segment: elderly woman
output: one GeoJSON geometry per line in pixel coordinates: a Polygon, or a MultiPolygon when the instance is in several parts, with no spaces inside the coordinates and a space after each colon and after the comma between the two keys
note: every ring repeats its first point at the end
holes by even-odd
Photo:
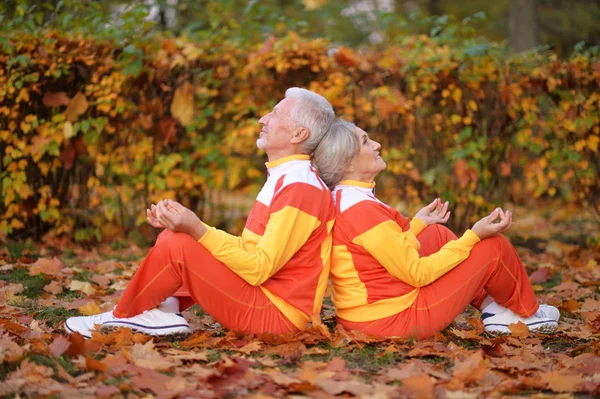
{"type": "Polygon", "coordinates": [[[520,322],[526,324],[531,331],[550,332],[556,329],[560,313],[556,308],[538,303],[520,259],[509,241],[499,234],[511,229],[512,213],[498,208],[477,222],[459,238],[443,225],[449,218],[448,203],[437,199],[422,209],[410,220],[374,196],[375,177],[387,167],[380,155],[380,144],[370,139],[365,131],[346,121],[337,120],[316,149],[313,161],[321,177],[332,190],[336,208],[330,275],[334,290],[333,300],[339,321],[344,327],[372,335],[426,338],[444,329],[470,304],[482,311],[481,317],[486,331],[498,334],[510,334],[509,325],[520,322]]]}

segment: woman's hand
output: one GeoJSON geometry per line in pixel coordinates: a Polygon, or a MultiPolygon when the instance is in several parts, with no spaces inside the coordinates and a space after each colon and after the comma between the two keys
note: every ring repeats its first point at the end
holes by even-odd
{"type": "Polygon", "coordinates": [[[494,211],[474,224],[471,230],[482,240],[489,237],[508,231],[512,226],[512,213],[509,211],[504,211],[500,208],[496,208],[494,211]],[[499,218],[500,220],[496,222],[499,218]]]}
{"type": "Polygon", "coordinates": [[[442,203],[441,198],[436,198],[433,202],[428,205],[417,212],[418,213],[414,216],[427,225],[438,224],[444,224],[448,221],[450,216],[450,212],[448,212],[448,208],[449,202],[442,203]]]}
{"type": "Polygon", "coordinates": [[[190,235],[196,240],[200,239],[207,231],[205,226],[194,212],[175,201],[167,199],[161,201],[155,206],[151,210],[147,210],[148,220],[155,227],[162,227],[167,228],[175,232],[182,232],[190,235]]]}

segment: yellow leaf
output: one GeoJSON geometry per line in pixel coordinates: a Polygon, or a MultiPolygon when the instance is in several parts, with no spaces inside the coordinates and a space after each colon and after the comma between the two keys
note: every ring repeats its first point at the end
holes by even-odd
{"type": "Polygon", "coordinates": [[[452,94],[452,98],[457,102],[460,102],[462,98],[462,91],[460,88],[456,88],[453,92],[452,94]]]}
{"type": "Polygon", "coordinates": [[[96,292],[91,284],[92,283],[73,280],[68,286],[69,290],[74,291],[80,291],[88,295],[92,295],[96,292]]]}
{"type": "Polygon", "coordinates": [[[90,316],[102,313],[100,309],[96,303],[92,301],[90,301],[84,305],[78,308],[78,309],[82,315],[86,316],[90,316]]]}
{"type": "Polygon", "coordinates": [[[593,152],[597,152],[598,151],[598,147],[600,140],[599,136],[595,135],[590,135],[588,138],[587,142],[588,146],[593,152]]]}
{"type": "Polygon", "coordinates": [[[476,111],[478,108],[477,103],[475,101],[471,100],[469,100],[468,104],[469,108],[473,111],[476,111]]]}
{"type": "Polygon", "coordinates": [[[462,119],[459,114],[454,114],[451,116],[451,120],[453,124],[459,124],[462,120],[462,119]]]}
{"type": "Polygon", "coordinates": [[[71,123],[72,122],[67,121],[64,123],[63,130],[63,136],[65,140],[67,140],[74,136],[73,130],[73,127],[71,123]]]}
{"type": "Polygon", "coordinates": [[[181,123],[182,126],[188,126],[193,121],[194,113],[194,105],[193,90],[190,83],[186,82],[175,91],[174,97],[170,109],[172,116],[181,123]]]}

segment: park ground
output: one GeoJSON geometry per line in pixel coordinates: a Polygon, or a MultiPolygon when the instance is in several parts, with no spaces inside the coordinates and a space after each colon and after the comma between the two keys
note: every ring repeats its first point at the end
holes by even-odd
{"type": "Polygon", "coordinates": [[[380,340],[344,330],[335,325],[334,310],[326,297],[322,315],[323,323],[315,323],[309,330],[290,336],[252,336],[224,330],[196,305],[184,313],[195,332],[184,341],[155,340],[123,329],[107,335],[96,333],[90,341],[76,335],[65,335],[62,323],[69,316],[94,314],[112,309],[147,250],[124,241],[91,248],[80,248],[68,242],[49,240],[38,244],[15,242],[0,245],[0,397],[217,397],[285,397],[462,398],[597,398],[600,393],[600,253],[598,246],[599,223],[582,209],[549,206],[534,210],[515,208],[516,224],[509,236],[521,256],[539,300],[560,308],[562,316],[558,331],[550,335],[537,335],[516,324],[510,336],[495,337],[485,334],[477,310],[468,309],[447,329],[428,340],[394,339],[380,340]]]}

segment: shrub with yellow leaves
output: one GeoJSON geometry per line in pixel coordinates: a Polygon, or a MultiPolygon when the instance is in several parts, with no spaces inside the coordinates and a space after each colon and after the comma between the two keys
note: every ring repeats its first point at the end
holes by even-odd
{"type": "Polygon", "coordinates": [[[268,112],[289,86],[303,86],[326,96],[339,114],[355,122],[382,143],[388,170],[378,183],[378,195],[389,202],[412,208],[438,195],[451,201],[454,228],[464,228],[489,207],[508,200],[519,203],[550,197],[594,206],[600,215],[600,111],[600,61],[593,56],[578,54],[564,61],[546,53],[508,56],[492,45],[478,51],[441,45],[426,36],[410,36],[388,49],[357,52],[349,48],[331,49],[327,40],[306,40],[293,33],[252,46],[231,43],[218,36],[196,44],[184,38],[156,38],[122,48],[111,42],[50,32],[46,35],[12,34],[8,41],[12,52],[0,52],[0,235],[40,236],[45,233],[66,234],[83,243],[110,238],[133,231],[145,221],[144,208],[164,197],[176,198],[201,214],[213,189],[246,195],[260,186],[264,177],[263,161],[254,144],[260,128],[256,119],[268,112]]]}

